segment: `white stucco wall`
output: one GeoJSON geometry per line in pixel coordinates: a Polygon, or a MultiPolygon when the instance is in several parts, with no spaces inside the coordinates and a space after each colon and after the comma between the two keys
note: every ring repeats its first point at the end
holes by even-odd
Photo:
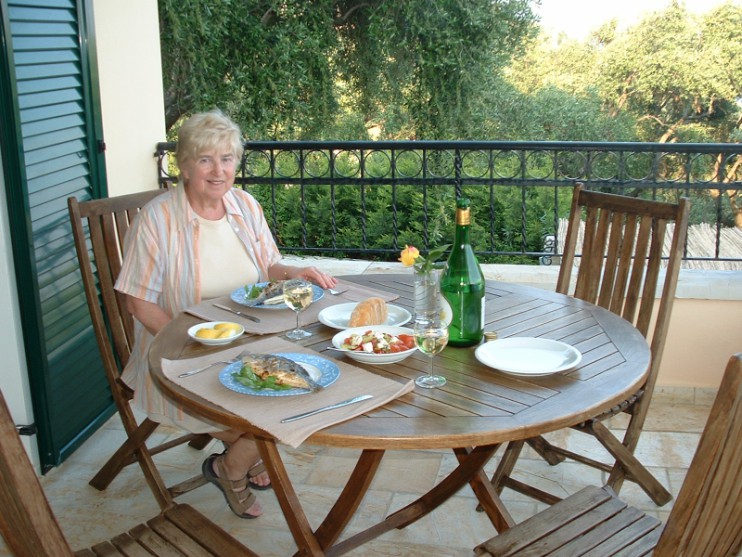
{"type": "MultiPolygon", "coordinates": [[[[0,386],[15,424],[29,424],[34,422],[31,403],[26,364],[24,353],[13,258],[10,236],[4,175],[0,166],[0,313],[3,317],[3,333],[0,337],[0,352],[3,358],[3,364],[0,368],[0,386]]],[[[23,436],[22,439],[34,463],[38,467],[40,462],[36,443],[31,438],[23,436]]]]}
{"type": "Polygon", "coordinates": [[[157,174],[153,155],[156,143],[165,140],[164,106],[161,68],[157,0],[129,0],[125,2],[106,0],[94,0],[94,10],[104,137],[106,144],[106,162],[109,196],[157,188],[157,174]]]}

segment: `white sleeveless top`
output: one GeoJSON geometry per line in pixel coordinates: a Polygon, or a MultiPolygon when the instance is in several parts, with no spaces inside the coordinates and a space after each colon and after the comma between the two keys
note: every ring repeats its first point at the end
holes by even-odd
{"type": "Polygon", "coordinates": [[[230,226],[225,215],[221,220],[213,221],[198,217],[200,229],[198,236],[200,260],[198,264],[201,281],[201,300],[227,295],[236,289],[258,281],[258,271],[248,254],[244,246],[230,226]]]}

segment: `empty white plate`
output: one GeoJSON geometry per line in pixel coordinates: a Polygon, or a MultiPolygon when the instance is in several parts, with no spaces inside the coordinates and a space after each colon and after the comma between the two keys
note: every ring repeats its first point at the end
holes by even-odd
{"type": "Polygon", "coordinates": [[[582,358],[581,353],[574,347],[561,342],[542,338],[520,337],[513,337],[486,342],[478,347],[475,352],[476,358],[483,364],[498,370],[516,375],[533,376],[547,375],[570,369],[578,365],[582,358]]]}

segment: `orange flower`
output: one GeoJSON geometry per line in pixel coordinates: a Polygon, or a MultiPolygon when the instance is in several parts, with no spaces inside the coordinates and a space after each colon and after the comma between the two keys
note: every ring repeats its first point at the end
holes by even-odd
{"type": "Polygon", "coordinates": [[[401,256],[398,260],[402,262],[404,266],[408,267],[414,265],[415,261],[420,255],[419,250],[413,246],[406,245],[404,249],[400,253],[401,256]]]}

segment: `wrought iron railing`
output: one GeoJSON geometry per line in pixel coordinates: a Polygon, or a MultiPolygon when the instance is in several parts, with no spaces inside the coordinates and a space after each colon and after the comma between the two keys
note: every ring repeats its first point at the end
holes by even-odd
{"type": "MultiPolygon", "coordinates": [[[[478,227],[476,250],[486,260],[515,261],[548,263],[550,256],[559,254],[560,223],[569,210],[570,191],[577,180],[589,188],[647,198],[676,199],[681,196],[691,197],[691,224],[705,226],[711,238],[703,247],[689,245],[685,252],[687,260],[742,261],[742,252],[726,234],[742,224],[742,144],[678,144],[567,142],[429,141],[382,141],[306,142],[247,142],[235,184],[252,192],[260,201],[282,251],[304,254],[393,259],[403,244],[414,242],[423,249],[443,241],[450,232],[454,196],[471,196],[478,227]]],[[[158,143],[157,156],[160,184],[177,181],[168,155],[174,152],[175,143],[158,143]]]]}

